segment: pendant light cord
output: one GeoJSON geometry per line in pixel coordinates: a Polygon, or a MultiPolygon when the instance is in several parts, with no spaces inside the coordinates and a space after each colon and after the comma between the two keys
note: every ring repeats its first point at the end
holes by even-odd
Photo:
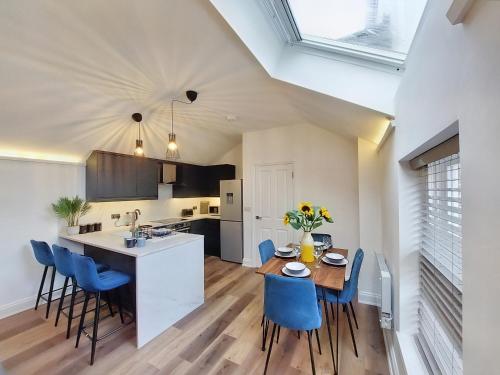
{"type": "Polygon", "coordinates": [[[173,112],[174,105],[173,107],[174,102],[177,102],[185,104],[191,104],[194,102],[188,102],[176,99],[172,99],[171,102],[171,133],[174,133],[174,125],[173,121],[174,115],[174,110],[173,112]]]}

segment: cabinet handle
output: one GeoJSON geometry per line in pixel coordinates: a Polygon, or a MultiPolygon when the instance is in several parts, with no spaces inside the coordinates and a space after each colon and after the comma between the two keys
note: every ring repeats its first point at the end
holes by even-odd
{"type": "Polygon", "coordinates": [[[255,216],[255,219],[260,220],[263,218],[260,216],[255,216]]]}

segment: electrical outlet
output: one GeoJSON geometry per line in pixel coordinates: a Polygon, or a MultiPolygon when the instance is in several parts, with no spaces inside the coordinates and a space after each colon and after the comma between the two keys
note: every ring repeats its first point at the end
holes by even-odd
{"type": "Polygon", "coordinates": [[[121,216],[120,214],[111,214],[111,219],[115,219],[119,220],[121,216]]]}

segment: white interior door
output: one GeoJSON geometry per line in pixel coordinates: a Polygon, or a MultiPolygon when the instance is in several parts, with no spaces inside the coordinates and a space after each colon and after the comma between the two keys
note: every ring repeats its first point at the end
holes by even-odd
{"type": "Polygon", "coordinates": [[[283,217],[286,212],[294,208],[294,195],[293,164],[288,163],[284,164],[260,165],[255,167],[255,174],[254,215],[254,243],[257,248],[259,243],[267,239],[271,239],[274,243],[276,247],[285,245],[294,241],[294,232],[292,228],[283,224],[283,217]]]}

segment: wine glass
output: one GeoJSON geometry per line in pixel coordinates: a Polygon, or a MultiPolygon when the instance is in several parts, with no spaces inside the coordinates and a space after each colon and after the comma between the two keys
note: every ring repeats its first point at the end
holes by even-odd
{"type": "Polygon", "coordinates": [[[323,252],[323,248],[320,246],[315,246],[314,251],[314,256],[316,259],[316,263],[315,268],[320,268],[319,263],[319,259],[323,252]]]}
{"type": "Polygon", "coordinates": [[[300,252],[300,248],[299,246],[295,246],[294,248],[294,252],[296,259],[297,262],[299,262],[301,253],[300,252]]]}

